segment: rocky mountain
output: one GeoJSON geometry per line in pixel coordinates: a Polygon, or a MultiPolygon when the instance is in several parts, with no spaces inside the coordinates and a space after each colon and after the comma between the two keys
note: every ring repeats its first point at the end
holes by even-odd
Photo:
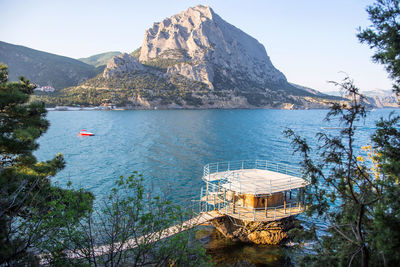
{"type": "Polygon", "coordinates": [[[155,24],[145,32],[142,47],[129,54],[122,54],[112,58],[102,74],[76,87],[65,89],[58,97],[68,104],[79,100],[81,104],[99,104],[103,98],[112,99],[116,104],[137,108],[286,108],[325,108],[330,100],[339,98],[322,94],[317,91],[289,83],[284,75],[274,67],[263,45],[249,35],[225,21],[208,6],[198,5],[155,24]]]}
{"type": "Polygon", "coordinates": [[[0,61],[8,65],[9,75],[9,81],[17,81],[19,76],[23,76],[27,78],[32,82],[40,85],[41,86],[51,86],[57,89],[59,89],[71,86],[75,86],[87,80],[96,76],[99,72],[95,67],[74,59],[66,57],[48,53],[17,45],[15,45],[0,41],[0,61]]]}
{"type": "Polygon", "coordinates": [[[191,79],[195,79],[207,83],[212,89],[214,80],[218,74],[234,82],[241,79],[253,81],[261,84],[270,83],[279,84],[287,81],[285,76],[273,66],[263,45],[255,39],[232,25],[226,22],[208,6],[196,6],[153,25],[145,34],[139,58],[140,62],[147,62],[158,58],[174,60],[178,63],[168,67],[167,73],[171,74],[178,73],[191,79]]]}
{"type": "Polygon", "coordinates": [[[368,96],[366,102],[373,106],[373,107],[380,108],[398,108],[400,107],[399,105],[396,97],[394,93],[393,95],[387,96],[368,96]]]}
{"type": "MultiPolygon", "coordinates": [[[[367,98],[363,101],[371,107],[378,108],[398,108],[400,107],[398,103],[396,94],[391,90],[387,90],[377,89],[378,90],[363,91],[359,91],[367,98]]],[[[341,96],[341,92],[337,91],[333,91],[331,92],[327,92],[327,94],[338,96],[341,96]]]]}
{"type": "Polygon", "coordinates": [[[362,94],[366,96],[366,102],[371,105],[378,108],[396,108],[400,107],[398,103],[396,94],[391,90],[385,90],[380,89],[376,90],[366,91],[361,91],[362,94]]]}
{"type": "Polygon", "coordinates": [[[121,54],[121,52],[113,51],[111,52],[107,52],[99,54],[94,55],[86,58],[79,58],[78,60],[85,63],[96,67],[105,66],[110,59],[115,56],[117,56],[121,54]]]}
{"type": "Polygon", "coordinates": [[[116,56],[112,57],[108,62],[106,68],[103,73],[103,77],[107,79],[109,79],[115,76],[116,77],[121,77],[125,74],[128,74],[134,71],[139,70],[144,70],[144,68],[142,64],[135,58],[129,55],[130,54],[123,53],[123,54],[116,56]]]}

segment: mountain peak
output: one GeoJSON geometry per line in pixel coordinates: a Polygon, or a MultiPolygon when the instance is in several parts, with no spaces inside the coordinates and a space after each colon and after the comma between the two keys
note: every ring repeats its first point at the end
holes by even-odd
{"type": "Polygon", "coordinates": [[[211,7],[207,5],[196,5],[198,6],[188,8],[187,10],[180,13],[180,14],[184,14],[187,16],[197,16],[199,12],[200,16],[205,17],[209,19],[213,19],[213,15],[215,14],[211,7]]]}
{"type": "Polygon", "coordinates": [[[140,62],[145,63],[151,61],[167,61],[171,63],[168,67],[167,74],[177,74],[206,83],[210,88],[214,88],[214,77],[219,76],[219,72],[232,74],[232,77],[225,77],[224,80],[231,80],[234,84],[246,82],[236,82],[238,78],[256,83],[264,87],[266,83],[279,84],[287,82],[285,76],[273,66],[263,45],[254,38],[225,21],[208,6],[198,5],[165,19],[161,22],[155,23],[146,31],[139,58],[140,62]]]}

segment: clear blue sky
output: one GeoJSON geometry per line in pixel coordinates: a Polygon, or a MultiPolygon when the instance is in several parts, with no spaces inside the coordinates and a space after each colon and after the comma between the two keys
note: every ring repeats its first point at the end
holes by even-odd
{"type": "Polygon", "coordinates": [[[0,0],[0,40],[48,52],[75,58],[84,57],[107,51],[131,52],[142,45],[144,31],[154,23],[198,4],[207,4],[225,20],[254,37],[264,45],[274,65],[285,74],[289,81],[326,92],[335,88],[326,82],[330,80],[340,81],[344,76],[340,72],[345,72],[352,77],[362,90],[391,89],[391,82],[382,66],[371,62],[372,51],[365,45],[360,44],[356,38],[357,28],[369,25],[368,16],[365,9],[373,0],[306,0],[302,1],[294,0],[277,1],[273,0],[232,0],[228,1],[156,0],[139,1],[107,0],[0,0]]]}

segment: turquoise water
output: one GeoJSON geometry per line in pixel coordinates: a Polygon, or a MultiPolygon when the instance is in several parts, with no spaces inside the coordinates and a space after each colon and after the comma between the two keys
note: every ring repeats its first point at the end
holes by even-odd
{"type": "MultiPolygon", "coordinates": [[[[301,159],[293,155],[289,140],[283,138],[282,131],[288,127],[310,140],[310,144],[316,144],[315,135],[322,127],[337,126],[336,122],[329,124],[323,121],[327,111],[323,110],[166,110],[162,111],[81,111],[49,112],[47,116],[51,124],[47,133],[39,139],[40,149],[35,153],[39,160],[51,159],[58,152],[63,153],[67,166],[52,180],[64,187],[69,180],[77,187],[83,187],[93,192],[97,198],[101,198],[110,188],[120,175],[128,175],[135,171],[142,173],[148,185],[159,191],[168,192],[176,203],[183,203],[199,196],[199,189],[202,184],[201,177],[204,165],[210,162],[250,159],[263,159],[296,165],[301,159]],[[82,128],[97,134],[92,137],[78,137],[78,133],[82,128]]],[[[366,145],[377,121],[382,116],[387,116],[392,110],[382,110],[371,111],[366,121],[358,124],[360,129],[356,146],[366,145]]],[[[254,251],[247,246],[241,249],[254,251]]],[[[228,253],[230,245],[225,245],[229,248],[222,253],[228,253]]],[[[271,248],[262,248],[266,251],[271,251],[271,248]]],[[[338,130],[326,130],[333,133],[338,130]]]]}

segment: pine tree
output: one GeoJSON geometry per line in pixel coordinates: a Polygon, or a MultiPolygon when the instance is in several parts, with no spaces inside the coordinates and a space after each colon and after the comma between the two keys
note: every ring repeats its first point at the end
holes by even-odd
{"type": "Polygon", "coordinates": [[[86,192],[59,188],[51,184],[50,178],[63,168],[65,163],[61,154],[56,155],[53,159],[45,162],[38,162],[33,153],[39,146],[36,140],[49,128],[49,122],[45,119],[46,111],[43,103],[37,102],[29,103],[30,96],[33,92],[34,86],[27,80],[21,77],[19,82],[8,83],[7,67],[0,63],[0,200],[0,265],[5,264],[10,266],[16,264],[21,265],[38,261],[35,255],[44,252],[51,253],[64,250],[63,239],[61,235],[83,215],[89,210],[93,199],[92,195],[86,192]]]}
{"type": "Polygon", "coordinates": [[[400,94],[400,60],[399,56],[400,52],[400,0],[377,0],[374,4],[367,7],[367,11],[369,15],[369,18],[372,23],[369,27],[363,30],[360,27],[359,33],[357,36],[362,43],[368,44],[371,48],[375,50],[375,53],[372,58],[376,62],[384,65],[391,78],[394,80],[394,89],[400,94]]]}

